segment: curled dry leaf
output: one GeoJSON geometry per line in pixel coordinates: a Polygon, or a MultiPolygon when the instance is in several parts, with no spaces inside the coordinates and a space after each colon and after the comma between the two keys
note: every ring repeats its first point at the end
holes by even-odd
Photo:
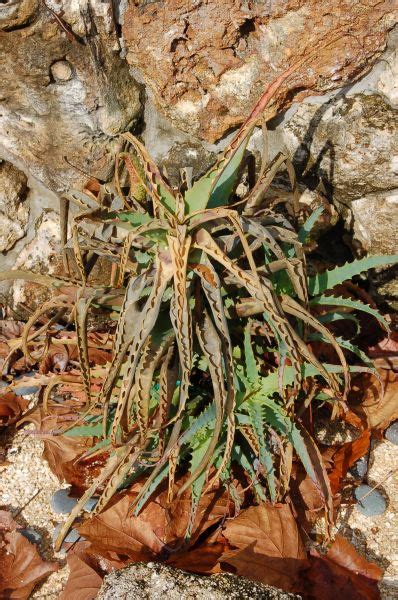
{"type": "Polygon", "coordinates": [[[18,338],[21,336],[25,325],[22,321],[8,320],[0,320],[0,341],[5,341],[18,338]]]}
{"type": "Polygon", "coordinates": [[[302,590],[308,592],[311,597],[326,600],[336,600],[336,598],[350,598],[350,600],[380,600],[380,592],[376,583],[381,579],[382,573],[381,569],[373,563],[366,561],[347,540],[338,534],[327,554],[322,556],[313,550],[309,570],[302,574],[305,586],[302,590]]]}
{"type": "Polygon", "coordinates": [[[98,474],[104,463],[107,455],[94,457],[80,458],[95,444],[95,438],[61,435],[57,432],[63,427],[71,423],[73,412],[70,406],[56,406],[52,405],[50,415],[45,415],[42,408],[38,407],[29,413],[21,420],[20,424],[28,422],[35,424],[35,431],[26,431],[31,435],[38,435],[44,442],[44,449],[43,456],[47,461],[52,472],[62,481],[66,481],[81,492],[87,488],[90,480],[98,474]]]}
{"type": "Polygon", "coordinates": [[[23,413],[28,407],[29,401],[22,397],[15,395],[12,391],[4,394],[0,394],[0,428],[10,425],[18,421],[23,413]]]}
{"type": "Polygon", "coordinates": [[[65,371],[69,361],[69,355],[67,347],[63,345],[50,344],[50,345],[39,365],[39,373],[46,374],[50,372],[61,372],[65,371]]]}
{"type": "Polygon", "coordinates": [[[295,464],[290,483],[290,497],[292,501],[299,524],[305,531],[310,532],[318,519],[323,518],[324,514],[324,501],[316,485],[308,475],[303,467],[295,464]]]}
{"type": "Polygon", "coordinates": [[[88,554],[87,550],[90,546],[89,542],[81,541],[72,547],[68,553],[67,562],[70,570],[70,574],[66,585],[58,600],[90,600],[96,597],[99,589],[101,586],[104,572],[99,563],[99,559],[92,554],[88,554]]]}
{"type": "Polygon", "coordinates": [[[36,584],[45,578],[51,573],[58,569],[57,563],[44,562],[39,555],[35,546],[28,541],[24,536],[17,531],[18,525],[6,511],[0,511],[0,598],[18,600],[24,600],[30,597],[32,591],[36,584]]]}
{"type": "Polygon", "coordinates": [[[380,342],[369,348],[367,352],[369,357],[371,358],[377,367],[387,369],[398,371],[398,332],[394,331],[387,337],[383,338],[380,342]]]}
{"type": "MultiPolygon", "coordinates": [[[[173,565],[188,568],[184,551],[179,554],[171,551],[182,545],[187,525],[190,505],[188,494],[183,494],[181,498],[174,501],[171,505],[167,507],[167,491],[163,488],[157,496],[149,500],[138,516],[131,516],[131,506],[139,491],[142,483],[136,483],[129,491],[116,495],[104,511],[84,521],[78,531],[91,543],[93,551],[107,558],[115,560],[115,556],[119,557],[121,566],[128,561],[151,560],[155,558],[165,560],[169,555],[173,565]]],[[[190,545],[193,546],[195,541],[210,528],[220,523],[229,513],[229,502],[227,494],[218,490],[205,493],[198,506],[190,545]]],[[[203,553],[201,560],[204,572],[210,572],[222,550],[222,546],[213,541],[197,550],[198,554],[203,553]],[[205,556],[206,552],[211,553],[210,557],[205,556]]],[[[190,570],[197,571],[198,563],[193,562],[190,570]]]]}
{"type": "Polygon", "coordinates": [[[238,517],[228,522],[223,534],[232,549],[226,551],[220,558],[220,563],[227,566],[238,574],[260,582],[282,588],[288,591],[297,589],[300,572],[306,563],[306,553],[298,529],[296,521],[288,504],[273,505],[263,504],[259,506],[253,506],[241,512],[238,517]]]}
{"type": "Polygon", "coordinates": [[[223,536],[218,536],[218,540],[209,539],[195,547],[182,550],[170,555],[166,562],[171,566],[187,571],[202,574],[212,574],[221,572],[222,570],[219,560],[228,547],[227,541],[221,537],[223,536]]]}
{"type": "Polygon", "coordinates": [[[371,429],[379,429],[384,430],[390,423],[398,418],[398,373],[391,370],[383,369],[378,369],[384,388],[384,395],[381,393],[380,384],[374,376],[367,373],[360,374],[353,380],[352,391],[350,397],[350,404],[352,409],[361,419],[365,427],[371,429]]]}
{"type": "Polygon", "coordinates": [[[368,452],[370,444],[371,434],[369,430],[365,430],[359,438],[340,447],[332,454],[331,458],[333,466],[330,472],[328,473],[332,491],[335,495],[340,489],[342,483],[350,467],[360,458],[368,452]]]}

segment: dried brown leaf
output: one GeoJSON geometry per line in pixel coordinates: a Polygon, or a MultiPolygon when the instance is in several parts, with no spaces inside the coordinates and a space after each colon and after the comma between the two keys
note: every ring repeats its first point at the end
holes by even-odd
{"type": "Polygon", "coordinates": [[[235,569],[237,574],[242,575],[251,579],[288,590],[296,589],[300,571],[306,563],[306,553],[298,529],[296,521],[288,504],[274,505],[263,504],[259,506],[253,506],[241,512],[238,517],[228,522],[223,534],[232,549],[225,552],[220,559],[221,565],[225,564],[235,569]]]}
{"type": "MultiPolygon", "coordinates": [[[[189,493],[184,494],[169,506],[167,504],[167,490],[161,487],[157,496],[149,500],[138,516],[132,516],[130,508],[143,483],[137,482],[129,491],[116,495],[105,510],[98,515],[84,521],[79,530],[84,537],[91,542],[93,550],[105,557],[114,559],[115,554],[123,560],[150,560],[156,558],[166,558],[171,548],[178,548],[183,542],[187,526],[191,502],[189,493]]],[[[229,514],[230,503],[227,493],[219,489],[206,492],[202,497],[197,510],[190,546],[193,546],[200,536],[219,523],[229,514]]],[[[213,569],[222,549],[217,540],[207,541],[196,548],[189,551],[191,555],[194,551],[197,558],[190,569],[199,572],[209,572],[213,569]]],[[[170,554],[171,564],[176,565],[188,564],[186,557],[186,546],[183,552],[170,554]]]]}
{"type": "Polygon", "coordinates": [[[333,462],[333,466],[331,470],[328,474],[333,494],[336,494],[340,489],[342,483],[349,469],[356,461],[367,453],[369,448],[371,435],[369,429],[363,432],[361,436],[352,442],[347,443],[337,449],[333,454],[331,458],[333,462]]]}
{"type": "Polygon", "coordinates": [[[69,355],[67,347],[60,345],[51,344],[43,359],[40,361],[39,368],[39,372],[42,374],[46,374],[50,372],[61,372],[65,371],[69,361],[69,355]]]}
{"type": "Polygon", "coordinates": [[[79,532],[91,543],[94,551],[106,557],[112,552],[126,559],[135,560],[149,560],[162,552],[165,546],[162,540],[165,536],[166,524],[165,510],[156,502],[150,500],[138,517],[134,517],[129,514],[131,505],[136,496],[136,492],[130,492],[115,496],[107,508],[101,513],[89,519],[85,520],[79,528],[79,532]]]}
{"type": "Polygon", "coordinates": [[[324,600],[336,600],[336,598],[350,598],[350,600],[380,600],[380,592],[376,583],[381,579],[382,571],[377,565],[369,562],[358,553],[352,544],[345,539],[341,535],[337,535],[335,541],[326,555],[321,555],[312,550],[311,568],[303,574],[304,591],[310,592],[311,597],[320,598],[324,600]]]}
{"type": "Polygon", "coordinates": [[[351,408],[362,420],[367,429],[385,429],[390,423],[398,418],[398,374],[391,370],[383,369],[379,369],[378,371],[384,386],[384,395],[382,395],[379,383],[375,377],[367,373],[360,374],[354,379],[350,399],[351,408]]]}
{"type": "Polygon", "coordinates": [[[398,332],[394,331],[389,336],[384,338],[376,344],[368,348],[367,352],[368,356],[372,359],[376,366],[380,368],[398,370],[398,332]]]}
{"type": "Polygon", "coordinates": [[[0,598],[18,600],[24,600],[30,597],[32,591],[36,584],[58,569],[58,564],[43,561],[39,555],[35,546],[29,542],[26,538],[17,531],[18,525],[7,511],[0,511],[0,598]]]}
{"type": "Polygon", "coordinates": [[[14,423],[18,421],[23,413],[28,407],[29,401],[22,397],[15,395],[12,391],[4,394],[0,394],[0,428],[7,426],[14,423]]]}
{"type": "Polygon", "coordinates": [[[7,340],[19,338],[22,334],[25,324],[22,322],[8,319],[6,320],[0,320],[0,341],[7,341],[7,340]]]}
{"type": "Polygon", "coordinates": [[[50,415],[44,415],[42,407],[37,407],[23,418],[19,423],[30,422],[35,424],[37,430],[28,433],[39,436],[44,442],[44,449],[43,456],[47,461],[52,472],[62,481],[66,481],[81,491],[87,488],[90,480],[98,474],[106,459],[107,455],[91,458],[80,458],[95,444],[95,439],[91,437],[82,437],[63,435],[58,433],[64,426],[73,422],[74,417],[73,406],[58,406],[52,405],[50,415]]]}
{"type": "Polygon", "coordinates": [[[101,586],[104,573],[99,564],[99,560],[94,556],[86,551],[90,548],[89,542],[80,541],[69,551],[67,561],[70,571],[69,577],[66,585],[58,600],[90,600],[96,597],[101,586]]]}

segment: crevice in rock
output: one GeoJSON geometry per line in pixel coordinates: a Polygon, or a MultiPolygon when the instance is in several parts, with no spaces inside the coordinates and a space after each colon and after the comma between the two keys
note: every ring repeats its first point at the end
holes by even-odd
{"type": "Polygon", "coordinates": [[[255,24],[255,20],[256,19],[252,18],[250,19],[246,19],[239,28],[239,38],[247,39],[250,35],[251,33],[255,32],[256,28],[255,24]]]}
{"type": "Polygon", "coordinates": [[[39,15],[38,13],[35,13],[28,18],[22,23],[17,24],[8,26],[1,27],[1,18],[0,21],[0,30],[6,33],[13,33],[11,32],[22,30],[30,26],[35,23],[38,19],[39,15]]]}

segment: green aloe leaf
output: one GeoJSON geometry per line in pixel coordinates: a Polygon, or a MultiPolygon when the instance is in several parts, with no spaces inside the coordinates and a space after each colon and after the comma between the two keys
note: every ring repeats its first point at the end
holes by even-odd
{"type": "Polygon", "coordinates": [[[239,173],[239,169],[248,143],[249,135],[243,141],[231,159],[221,163],[221,167],[211,169],[208,173],[194,183],[192,187],[187,190],[184,196],[187,214],[208,208],[214,208],[228,204],[229,199],[236,184],[239,173]]]}
{"type": "Polygon", "coordinates": [[[389,256],[383,255],[377,255],[373,256],[368,256],[343,265],[316,275],[310,278],[308,284],[309,293],[313,296],[321,293],[361,273],[370,269],[387,265],[391,265],[398,262],[398,255],[393,255],[389,256]]]}
{"type": "Polygon", "coordinates": [[[367,313],[375,317],[386,330],[389,331],[389,326],[387,322],[384,318],[379,312],[379,311],[362,302],[358,300],[353,300],[349,298],[338,297],[332,296],[318,296],[310,300],[310,305],[320,305],[337,306],[354,309],[360,311],[367,313]]]}
{"type": "Polygon", "coordinates": [[[299,231],[298,235],[298,239],[301,243],[305,243],[313,227],[323,212],[325,207],[320,206],[313,212],[307,220],[299,231]]]}

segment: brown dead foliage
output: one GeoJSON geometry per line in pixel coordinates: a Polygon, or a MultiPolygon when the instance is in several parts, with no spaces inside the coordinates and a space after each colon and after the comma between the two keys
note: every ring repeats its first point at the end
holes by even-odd
{"type": "Polygon", "coordinates": [[[367,373],[359,374],[353,379],[350,397],[350,402],[352,410],[359,416],[365,428],[384,430],[390,423],[398,418],[398,374],[392,370],[388,369],[378,369],[379,374],[384,388],[384,394],[382,393],[380,384],[376,377],[367,373]]]}
{"type": "Polygon", "coordinates": [[[12,424],[16,423],[26,409],[29,403],[29,401],[11,392],[7,392],[9,393],[0,394],[0,428],[8,426],[12,424]]]}
{"type": "Polygon", "coordinates": [[[71,424],[71,418],[74,413],[70,405],[65,406],[59,405],[51,405],[50,414],[46,415],[42,407],[38,406],[21,420],[20,424],[27,422],[35,424],[35,430],[26,433],[40,437],[44,442],[44,449],[43,456],[47,461],[52,472],[62,481],[66,481],[75,487],[77,491],[81,492],[87,488],[89,481],[99,473],[107,457],[106,453],[100,456],[88,457],[83,456],[95,443],[95,438],[87,437],[62,435],[59,433],[62,428],[71,424]]]}
{"type": "Polygon", "coordinates": [[[382,575],[381,569],[376,565],[367,561],[356,550],[353,545],[338,534],[327,554],[322,555],[313,550],[311,551],[310,568],[304,573],[306,580],[306,592],[313,598],[322,598],[322,600],[336,600],[336,598],[349,598],[353,600],[379,600],[381,596],[377,584],[382,575]]]}
{"type": "Polygon", "coordinates": [[[22,534],[18,532],[19,525],[15,522],[7,511],[0,510],[0,598],[16,600],[24,600],[30,597],[32,591],[36,584],[44,579],[51,573],[58,569],[58,564],[43,561],[39,555],[35,546],[28,541],[22,534]]]}

